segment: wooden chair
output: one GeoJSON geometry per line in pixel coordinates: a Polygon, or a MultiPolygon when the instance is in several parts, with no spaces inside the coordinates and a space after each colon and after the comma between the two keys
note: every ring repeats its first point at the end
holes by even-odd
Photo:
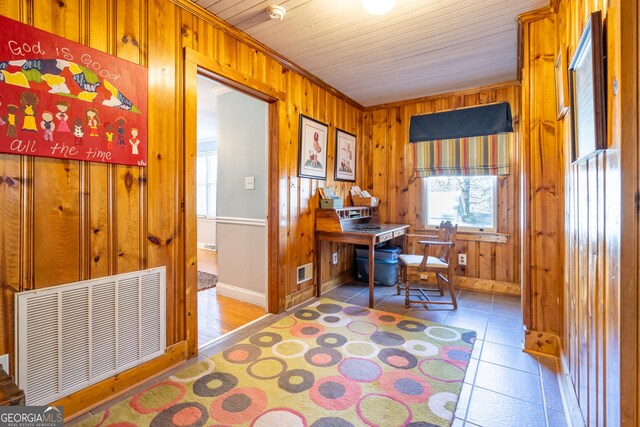
{"type": "Polygon", "coordinates": [[[399,254],[400,280],[397,284],[397,294],[399,295],[404,284],[405,296],[405,308],[409,308],[411,302],[426,304],[452,304],[454,309],[457,309],[457,302],[453,282],[455,255],[455,242],[457,231],[457,225],[453,225],[450,221],[443,221],[437,229],[437,240],[419,240],[418,244],[425,246],[421,255],[409,254],[399,254]],[[411,288],[411,280],[416,278],[421,281],[420,274],[435,273],[440,296],[444,296],[443,283],[447,283],[451,297],[451,301],[432,301],[426,293],[435,291],[422,288],[411,288]],[[420,292],[424,299],[410,299],[411,290],[420,292]]]}

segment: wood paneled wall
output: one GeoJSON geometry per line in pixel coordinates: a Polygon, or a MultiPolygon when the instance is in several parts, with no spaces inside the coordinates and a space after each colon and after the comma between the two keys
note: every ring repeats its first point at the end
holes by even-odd
{"type": "Polygon", "coordinates": [[[498,232],[504,236],[493,238],[489,235],[481,236],[469,233],[459,232],[457,252],[467,254],[467,267],[458,266],[456,272],[458,276],[512,284],[511,288],[519,289],[520,274],[519,269],[520,243],[519,224],[519,133],[520,85],[514,84],[486,87],[403,102],[383,105],[367,108],[364,115],[365,129],[365,141],[372,146],[371,159],[372,173],[365,178],[366,188],[381,200],[380,209],[380,221],[410,224],[412,230],[423,228],[422,180],[413,178],[413,160],[409,142],[409,125],[411,116],[499,102],[509,102],[512,110],[515,133],[510,153],[510,175],[498,178],[498,232]]]}
{"type": "Polygon", "coordinates": [[[540,20],[540,14],[532,13],[530,22],[523,28],[523,73],[522,77],[523,157],[523,236],[523,276],[524,324],[528,330],[559,335],[561,331],[561,303],[563,294],[561,286],[563,270],[564,177],[563,172],[565,155],[563,143],[556,137],[555,88],[550,82],[554,82],[554,64],[557,50],[555,36],[555,20],[552,15],[540,20]]]}
{"type": "MultiPolygon", "coordinates": [[[[196,242],[185,242],[184,224],[185,176],[196,170],[185,170],[184,117],[195,112],[185,111],[184,76],[185,47],[191,49],[211,59],[234,76],[243,76],[286,95],[275,115],[279,150],[277,157],[270,160],[278,173],[270,189],[277,205],[277,217],[268,219],[277,227],[277,253],[271,255],[278,267],[277,282],[269,284],[277,293],[277,309],[284,307],[285,297],[301,289],[296,283],[296,267],[314,260],[314,213],[318,203],[316,191],[319,186],[333,186],[345,199],[350,183],[333,182],[335,127],[354,134],[363,141],[362,107],[314,78],[294,71],[296,67],[189,1],[147,0],[17,0],[0,2],[0,13],[9,17],[145,66],[149,67],[149,131],[148,168],[141,168],[0,154],[0,274],[2,321],[0,325],[0,354],[13,353],[13,293],[162,265],[167,265],[167,344],[181,343],[186,339],[189,313],[185,312],[186,286],[195,287],[195,283],[186,283],[189,260],[185,259],[185,245],[196,246],[196,242]],[[312,117],[329,125],[327,181],[297,178],[299,113],[312,117]]],[[[370,169],[363,166],[369,159],[366,143],[358,145],[358,182],[361,186],[370,169]]],[[[327,274],[332,278],[350,267],[347,252],[338,247],[341,263],[327,274]]]]}
{"type": "Polygon", "coordinates": [[[638,425],[638,390],[638,212],[636,207],[638,190],[638,85],[638,42],[637,1],[563,0],[556,3],[557,9],[530,15],[524,20],[523,116],[525,145],[531,146],[528,170],[529,194],[523,198],[530,201],[528,226],[529,256],[525,261],[526,307],[531,309],[524,321],[533,329],[558,333],[561,338],[561,357],[568,368],[569,390],[575,394],[579,407],[576,415],[589,425],[638,425]],[[607,51],[607,151],[577,165],[571,165],[571,110],[562,120],[556,121],[554,81],[554,61],[559,50],[571,60],[590,13],[601,9],[605,20],[607,51]],[[537,217],[563,224],[563,228],[541,227],[537,217]],[[543,197],[538,199],[536,183],[542,184],[543,197]],[[551,169],[558,177],[544,176],[551,169]],[[549,259],[551,254],[563,264],[558,264],[549,259]],[[546,178],[557,181],[551,188],[546,178]]]}

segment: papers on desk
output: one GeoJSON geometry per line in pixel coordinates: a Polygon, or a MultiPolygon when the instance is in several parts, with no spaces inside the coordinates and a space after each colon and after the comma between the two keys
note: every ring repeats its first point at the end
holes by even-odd
{"type": "Polygon", "coordinates": [[[359,224],[355,226],[356,229],[364,231],[371,230],[377,230],[381,229],[381,226],[377,224],[359,224]]]}

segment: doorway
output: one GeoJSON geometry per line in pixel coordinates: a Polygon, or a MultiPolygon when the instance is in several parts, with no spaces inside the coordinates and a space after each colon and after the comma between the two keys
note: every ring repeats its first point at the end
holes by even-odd
{"type": "Polygon", "coordinates": [[[196,184],[198,307],[198,347],[205,346],[234,330],[262,317],[266,313],[267,300],[267,155],[269,120],[267,103],[215,80],[203,72],[197,74],[197,103],[196,184]]]}

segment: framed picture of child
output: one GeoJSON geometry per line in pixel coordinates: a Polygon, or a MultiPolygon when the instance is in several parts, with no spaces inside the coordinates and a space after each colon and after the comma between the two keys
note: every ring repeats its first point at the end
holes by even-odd
{"type": "Polygon", "coordinates": [[[334,180],[341,181],[355,182],[356,164],[356,136],[336,128],[335,146],[335,165],[334,180]]]}
{"type": "Polygon", "coordinates": [[[298,176],[302,177],[326,180],[327,170],[327,144],[328,126],[316,120],[301,114],[299,122],[299,161],[298,176]]]}

